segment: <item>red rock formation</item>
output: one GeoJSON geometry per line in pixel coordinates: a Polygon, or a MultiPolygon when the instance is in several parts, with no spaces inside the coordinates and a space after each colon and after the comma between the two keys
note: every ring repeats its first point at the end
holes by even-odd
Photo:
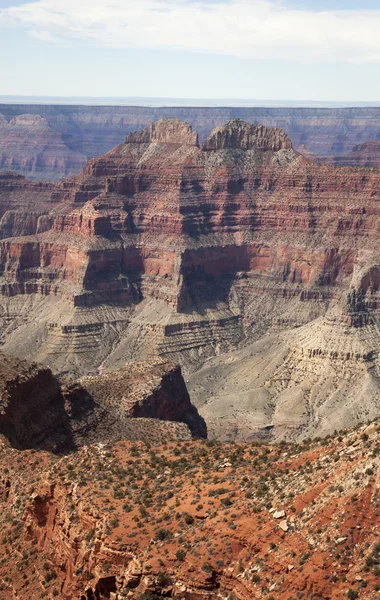
{"type": "MultiPolygon", "coordinates": [[[[3,296],[12,297],[19,294],[37,294],[61,296],[77,307],[93,307],[116,302],[129,308],[150,299],[164,301],[171,312],[172,319],[158,325],[152,313],[144,326],[146,332],[155,326],[154,346],[141,351],[143,355],[169,351],[179,357],[181,349],[204,348],[206,352],[222,351],[222,332],[232,326],[231,345],[236,344],[242,337],[242,324],[247,335],[256,334],[264,317],[269,326],[273,315],[258,299],[264,293],[283,302],[276,317],[280,322],[289,298],[296,298],[306,321],[312,310],[317,316],[325,311],[327,304],[347,291],[357,266],[374,261],[379,225],[380,173],[362,168],[337,168],[316,164],[293,150],[289,138],[280,130],[273,130],[235,120],[216,130],[199,146],[189,124],[174,120],[164,120],[128,137],[126,141],[105,155],[89,161],[82,174],[49,188],[50,198],[45,200],[43,216],[29,226],[42,232],[28,237],[9,238],[0,242],[0,284],[3,296]],[[168,349],[158,338],[158,330],[167,339],[168,349]],[[210,332],[202,337],[202,327],[210,332]]],[[[18,222],[8,217],[6,223],[10,229],[18,222]]]]}
{"type": "Polygon", "coordinates": [[[175,119],[161,119],[159,122],[153,123],[145,129],[139,132],[130,133],[126,138],[125,143],[151,143],[155,142],[160,143],[165,143],[182,145],[197,146],[198,144],[198,136],[196,132],[193,132],[191,127],[188,123],[175,119]]]}
{"type": "Polygon", "coordinates": [[[176,284],[182,304],[189,305],[179,288],[187,288],[193,277],[231,276],[240,271],[276,273],[293,283],[312,284],[332,283],[345,272],[352,273],[353,259],[344,248],[345,236],[376,236],[376,198],[380,191],[380,179],[374,174],[351,170],[344,173],[317,166],[294,153],[289,140],[283,133],[235,121],[224,128],[220,128],[199,148],[189,126],[177,121],[164,121],[137,135],[131,135],[126,143],[103,157],[90,161],[80,179],[72,182],[70,194],[74,203],[79,203],[77,189],[93,190],[94,199],[70,213],[56,214],[52,228],[57,234],[47,256],[44,237],[35,241],[33,259],[21,261],[20,256],[30,252],[30,242],[4,242],[2,250],[2,260],[8,279],[28,268],[58,267],[61,271],[55,278],[69,280],[87,289],[99,285],[99,279],[106,273],[116,281],[122,274],[132,278],[139,275],[170,277],[176,284]],[[300,237],[305,231],[322,233],[323,242],[307,244],[309,257],[305,260],[304,246],[292,248],[286,241],[287,233],[300,237]],[[147,258],[147,236],[153,236],[154,262],[147,258]],[[364,195],[368,201],[365,213],[358,207],[364,195]],[[350,206],[345,207],[344,198],[349,192],[350,206]],[[59,254],[51,257],[55,246],[59,254]],[[276,244],[268,241],[275,236],[276,244]],[[13,270],[11,264],[18,257],[13,270]]]}
{"type": "Polygon", "coordinates": [[[208,151],[213,151],[227,149],[232,149],[247,150],[258,149],[264,151],[278,152],[280,150],[292,148],[292,144],[288,136],[281,129],[269,129],[261,125],[250,125],[241,120],[237,119],[232,121],[226,126],[221,126],[216,128],[202,145],[202,149],[208,151]]]}
{"type": "Polygon", "coordinates": [[[52,218],[48,217],[48,214],[55,204],[52,198],[53,184],[45,183],[33,183],[27,180],[21,175],[11,172],[0,172],[0,239],[14,236],[31,235],[43,231],[50,228],[52,224],[52,218]]]}

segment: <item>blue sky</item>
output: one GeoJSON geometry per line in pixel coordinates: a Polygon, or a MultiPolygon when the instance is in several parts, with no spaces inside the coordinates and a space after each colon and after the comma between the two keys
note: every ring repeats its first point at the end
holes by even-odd
{"type": "Polygon", "coordinates": [[[308,101],[380,101],[380,0],[362,0],[360,4],[350,0],[201,0],[37,0],[30,2],[15,0],[0,0],[0,95],[85,96],[144,96],[184,98],[301,100],[308,101]]]}

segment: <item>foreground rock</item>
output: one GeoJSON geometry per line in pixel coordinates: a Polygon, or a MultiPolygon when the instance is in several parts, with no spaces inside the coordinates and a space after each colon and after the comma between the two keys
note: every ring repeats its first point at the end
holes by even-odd
{"type": "Polygon", "coordinates": [[[229,597],[286,600],[297,597],[335,600],[355,597],[371,600],[378,598],[380,517],[378,495],[379,473],[379,428],[376,424],[323,441],[296,447],[285,444],[276,447],[202,442],[168,443],[152,448],[149,443],[93,444],[63,459],[46,454],[0,447],[0,513],[3,540],[0,549],[0,591],[2,599],[54,597],[70,600],[176,597],[189,599],[229,597]],[[286,514],[286,520],[274,519],[275,511],[286,514]]]}
{"type": "Polygon", "coordinates": [[[68,416],[65,411],[64,402],[59,383],[50,370],[23,360],[10,359],[0,353],[0,431],[9,441],[11,445],[19,449],[41,447],[52,450],[57,448],[69,450],[74,448],[68,416]]]}
{"type": "Polygon", "coordinates": [[[145,422],[146,431],[143,439],[153,441],[157,436],[153,430],[150,435],[149,423],[154,430],[154,420],[178,422],[186,425],[194,437],[207,438],[207,430],[205,422],[191,402],[180,368],[161,359],[152,359],[143,362],[133,363],[121,369],[96,376],[82,378],[78,383],[69,385],[63,390],[71,418],[72,427],[77,420],[75,438],[84,441],[107,441],[115,439],[130,439],[130,432],[135,426],[137,420],[145,422]],[[87,428],[87,417],[83,426],[82,420],[83,408],[86,404],[90,409],[90,416],[96,413],[96,426],[92,425],[92,431],[87,428]]]}

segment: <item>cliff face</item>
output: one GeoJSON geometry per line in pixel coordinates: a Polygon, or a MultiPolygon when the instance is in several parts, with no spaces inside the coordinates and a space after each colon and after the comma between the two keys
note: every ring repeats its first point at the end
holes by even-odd
{"type": "Polygon", "coordinates": [[[226,149],[249,150],[257,149],[263,151],[277,152],[281,150],[292,149],[292,144],[288,136],[281,129],[269,129],[261,125],[250,125],[239,119],[232,121],[226,126],[221,126],[214,129],[210,136],[202,143],[202,149],[208,151],[214,151],[226,149]]]}
{"type": "Polygon", "coordinates": [[[4,169],[14,169],[40,179],[56,180],[69,174],[79,172],[87,159],[106,152],[121,142],[126,135],[163,118],[175,118],[188,121],[199,134],[201,141],[205,140],[214,128],[224,125],[228,121],[239,118],[249,123],[259,123],[268,127],[282,128],[288,135],[297,149],[303,146],[318,155],[344,156],[357,144],[379,139],[379,128],[380,108],[319,109],[315,108],[212,108],[168,107],[154,108],[142,107],[2,105],[0,112],[0,163],[4,169]]]}
{"type": "MultiPolygon", "coordinates": [[[[366,408],[374,418],[380,410],[377,402],[379,345],[377,333],[380,276],[377,241],[379,227],[380,173],[372,169],[328,166],[315,163],[294,151],[285,132],[234,120],[214,131],[200,146],[189,124],[166,119],[128,136],[125,142],[106,154],[88,162],[81,175],[53,184],[31,184],[31,193],[41,185],[43,205],[36,204],[37,222],[6,217],[8,231],[18,226],[28,234],[0,240],[1,333],[5,351],[16,354],[20,351],[74,379],[155,355],[167,356],[182,364],[187,375],[199,369],[207,359],[236,349],[243,340],[250,349],[243,367],[258,375],[253,388],[249,376],[237,382],[244,415],[250,415],[248,430],[268,428],[280,439],[285,433],[282,424],[297,438],[318,435],[333,422],[328,413],[341,414],[335,402],[348,392],[352,398],[351,414],[363,420],[356,391],[368,384],[366,408]],[[269,359],[277,347],[284,368],[272,365],[263,373],[260,361],[269,359]],[[304,408],[290,424],[285,417],[295,397],[304,408]],[[274,346],[265,349],[255,343],[269,331],[274,346]],[[310,391],[319,389],[317,415],[310,391]],[[297,378],[292,377],[301,356],[304,365],[297,378]],[[345,361],[335,379],[337,358],[345,361]],[[348,390],[346,370],[353,376],[348,390]],[[256,390],[254,406],[250,389],[256,390]]],[[[218,422],[232,435],[240,436],[237,415],[227,427],[236,381],[231,373],[232,388],[223,384],[224,358],[215,367],[215,379],[202,386],[195,378],[193,394],[205,415],[218,398],[218,422]]],[[[24,207],[28,184],[22,179],[20,197],[20,207],[24,207]]],[[[235,353],[227,359],[241,361],[235,353]]]]}
{"type": "Polygon", "coordinates": [[[68,450],[73,448],[69,423],[64,408],[64,403],[59,384],[57,380],[49,369],[21,360],[7,358],[4,354],[0,354],[0,433],[4,435],[14,447],[22,449],[32,447],[36,448],[40,447],[52,450],[60,448],[68,450]]]}
{"type": "Polygon", "coordinates": [[[29,235],[37,233],[51,227],[49,223],[48,213],[54,206],[54,199],[52,198],[53,184],[45,183],[33,183],[17,173],[4,171],[0,173],[0,239],[21,235],[29,235]]]}
{"type": "Polygon", "coordinates": [[[83,377],[76,383],[67,386],[64,393],[66,402],[70,407],[69,412],[74,419],[77,412],[79,416],[75,439],[80,439],[79,443],[102,440],[107,441],[121,438],[130,439],[129,432],[137,418],[140,422],[147,420],[146,435],[148,439],[150,421],[155,420],[175,422],[186,424],[194,437],[207,438],[207,429],[204,421],[199,415],[197,410],[192,404],[179,366],[171,364],[159,358],[155,358],[146,361],[130,364],[119,370],[107,372],[97,376],[83,377]],[[86,403],[89,407],[86,414],[96,414],[96,425],[89,428],[87,418],[83,427],[81,414],[86,403]]]}
{"type": "Polygon", "coordinates": [[[147,362],[129,365],[120,370],[95,377],[85,378],[79,382],[61,385],[50,369],[0,354],[0,432],[14,448],[41,448],[59,453],[67,452],[92,441],[105,442],[117,439],[187,439],[191,437],[190,433],[196,437],[207,437],[207,429],[197,410],[191,403],[180,368],[159,359],[152,359],[147,362]]]}
{"type": "Polygon", "coordinates": [[[245,444],[214,444],[191,441],[152,447],[147,443],[94,444],[60,460],[43,453],[29,453],[0,447],[0,512],[3,539],[0,549],[0,591],[2,599],[40,597],[42,588],[45,595],[52,598],[91,600],[120,599],[127,597],[185,598],[192,600],[233,596],[245,600],[273,597],[282,600],[298,596],[336,600],[353,596],[374,600],[378,594],[379,530],[379,457],[378,428],[376,424],[323,441],[296,447],[288,445],[257,447],[245,444]]]}
{"type": "Polygon", "coordinates": [[[369,140],[369,141],[354,146],[352,150],[348,154],[341,156],[335,156],[325,157],[325,161],[331,164],[337,165],[362,166],[370,168],[380,168],[380,141],[369,140]]]}

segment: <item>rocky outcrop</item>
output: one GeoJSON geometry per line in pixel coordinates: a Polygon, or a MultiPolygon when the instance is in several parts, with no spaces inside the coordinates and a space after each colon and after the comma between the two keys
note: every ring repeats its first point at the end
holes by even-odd
{"type": "Polygon", "coordinates": [[[181,145],[198,146],[198,133],[192,131],[191,125],[178,119],[170,119],[164,118],[152,124],[148,127],[140,132],[130,133],[126,138],[125,143],[171,143],[181,145]]]}
{"type": "MultiPolygon", "coordinates": [[[[92,432],[85,431],[85,439],[104,440],[123,438],[130,439],[123,432],[130,429],[130,419],[158,419],[162,421],[180,422],[186,424],[194,437],[207,438],[207,430],[205,422],[199,415],[197,410],[192,404],[182,376],[180,367],[158,358],[154,358],[144,362],[130,364],[119,370],[107,372],[97,376],[84,377],[76,384],[67,387],[65,393],[66,401],[71,404],[70,414],[74,415],[77,407],[82,410],[84,403],[88,403],[97,414],[97,423],[92,432]]],[[[79,428],[75,437],[83,436],[79,428]]]]}
{"type": "Polygon", "coordinates": [[[202,150],[211,151],[226,149],[235,149],[246,150],[259,149],[263,151],[277,152],[284,149],[291,149],[292,145],[291,141],[285,133],[279,129],[269,129],[261,125],[250,125],[239,119],[235,119],[226,126],[221,126],[215,129],[209,137],[202,143],[202,150]]]}
{"type": "Polygon", "coordinates": [[[52,450],[63,449],[68,450],[73,448],[70,426],[64,408],[63,398],[58,381],[49,369],[17,359],[11,359],[0,353],[0,433],[5,436],[13,447],[22,449],[29,448],[43,448],[52,450]]]}
{"type": "Polygon", "coordinates": [[[165,438],[172,439],[186,439],[190,437],[189,429],[194,437],[207,437],[207,429],[204,422],[191,402],[179,367],[173,366],[159,359],[127,366],[123,369],[95,377],[89,377],[75,383],[61,385],[50,369],[22,360],[7,357],[1,353],[0,370],[0,432],[14,448],[41,448],[58,452],[67,452],[92,441],[108,441],[118,439],[139,439],[151,436],[152,440],[165,438]],[[179,422],[175,427],[173,422],[165,426],[164,421],[179,422]],[[159,424],[153,424],[153,420],[160,420],[159,424]]]}

